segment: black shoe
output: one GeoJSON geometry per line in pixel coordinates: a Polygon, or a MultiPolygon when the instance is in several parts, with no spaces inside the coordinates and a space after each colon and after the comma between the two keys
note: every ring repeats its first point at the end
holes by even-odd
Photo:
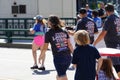
{"type": "Polygon", "coordinates": [[[30,68],[32,69],[38,69],[38,67],[39,66],[35,65],[30,68]]]}
{"type": "Polygon", "coordinates": [[[45,70],[45,69],[44,65],[43,67],[39,67],[38,69],[41,70],[45,70]]]}

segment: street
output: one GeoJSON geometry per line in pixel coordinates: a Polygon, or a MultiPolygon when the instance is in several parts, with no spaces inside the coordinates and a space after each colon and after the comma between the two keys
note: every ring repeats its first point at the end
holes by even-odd
{"type": "MultiPolygon", "coordinates": [[[[56,72],[53,64],[51,51],[47,51],[46,55],[46,59],[45,64],[46,69],[45,71],[35,70],[31,70],[30,68],[33,64],[32,54],[31,53],[31,49],[23,49],[7,48],[0,48],[0,52],[1,50],[0,55],[0,80],[55,80],[56,78],[56,72]]],[[[74,70],[68,70],[67,72],[69,79],[69,80],[73,80],[74,72],[74,70]]],[[[36,52],[38,53],[39,56],[40,51],[36,52]]]]}
{"type": "MultiPolygon", "coordinates": [[[[56,80],[56,73],[53,63],[53,59],[52,55],[51,50],[48,50],[46,54],[46,58],[45,63],[46,70],[45,71],[35,70],[31,70],[30,68],[33,64],[32,52],[31,49],[27,49],[13,48],[4,48],[0,47],[0,52],[1,50],[0,55],[0,80],[56,80]]],[[[67,73],[68,79],[69,80],[73,80],[74,78],[74,74],[75,70],[68,69],[67,73]]],[[[105,47],[104,44],[104,43],[102,40],[100,43],[96,45],[97,48],[104,47],[105,47]]],[[[37,52],[37,53],[39,57],[40,52],[39,49],[37,52]]]]}

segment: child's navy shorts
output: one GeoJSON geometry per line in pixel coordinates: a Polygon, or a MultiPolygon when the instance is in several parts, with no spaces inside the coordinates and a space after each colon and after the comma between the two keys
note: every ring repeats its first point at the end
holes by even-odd
{"type": "Polygon", "coordinates": [[[54,55],[54,65],[56,69],[58,77],[66,76],[66,72],[70,65],[71,61],[71,55],[70,54],[66,54],[64,55],[54,55]]]}

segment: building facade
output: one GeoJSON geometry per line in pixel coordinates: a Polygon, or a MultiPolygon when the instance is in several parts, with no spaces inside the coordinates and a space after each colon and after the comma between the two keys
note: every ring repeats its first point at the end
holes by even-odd
{"type": "Polygon", "coordinates": [[[38,14],[40,14],[44,16],[44,17],[48,17],[50,14],[54,14],[59,16],[60,17],[69,17],[67,18],[75,17],[76,13],[76,1],[74,0],[0,0],[0,18],[15,18],[13,17],[18,18],[31,18],[38,14]]]}
{"type": "Polygon", "coordinates": [[[116,4],[118,7],[119,9],[120,0],[0,0],[0,18],[31,18],[35,16],[36,15],[40,14],[44,16],[46,19],[49,15],[54,14],[60,16],[58,17],[67,18],[72,18],[76,17],[76,14],[81,7],[85,7],[85,5],[86,3],[90,5],[90,8],[95,9],[97,8],[97,5],[99,1],[102,1],[106,3],[109,2],[116,4]]]}

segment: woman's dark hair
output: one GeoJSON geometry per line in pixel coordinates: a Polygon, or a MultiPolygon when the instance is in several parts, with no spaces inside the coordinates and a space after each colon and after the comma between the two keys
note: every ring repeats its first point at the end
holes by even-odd
{"type": "Polygon", "coordinates": [[[109,12],[114,12],[114,6],[112,4],[108,3],[105,7],[105,10],[109,12]]]}
{"type": "Polygon", "coordinates": [[[51,15],[48,19],[49,22],[50,20],[52,28],[56,28],[55,29],[60,27],[60,20],[57,16],[53,15],[51,15]]]}
{"type": "Polygon", "coordinates": [[[103,64],[102,62],[101,70],[103,70],[104,71],[106,76],[110,78],[114,78],[112,68],[112,64],[113,66],[111,59],[103,59],[103,64]]]}
{"type": "Polygon", "coordinates": [[[97,10],[93,10],[92,13],[94,17],[97,17],[98,15],[98,11],[97,10]]]}

